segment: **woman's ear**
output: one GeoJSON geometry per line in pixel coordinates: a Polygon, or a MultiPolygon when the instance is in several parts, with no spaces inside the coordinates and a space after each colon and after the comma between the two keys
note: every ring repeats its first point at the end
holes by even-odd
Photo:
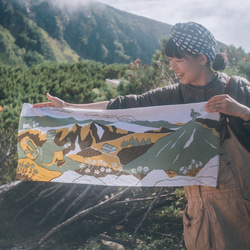
{"type": "Polygon", "coordinates": [[[206,55],[202,53],[201,53],[199,57],[200,59],[200,65],[204,66],[205,65],[206,65],[208,60],[207,59],[206,55]]]}

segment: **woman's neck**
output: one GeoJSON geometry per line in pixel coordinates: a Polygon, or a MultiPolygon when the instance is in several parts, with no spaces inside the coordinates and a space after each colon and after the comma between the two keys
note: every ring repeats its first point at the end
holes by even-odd
{"type": "Polygon", "coordinates": [[[217,74],[217,73],[214,72],[209,68],[206,73],[205,76],[205,85],[209,84],[211,82],[216,78],[217,74]]]}
{"type": "Polygon", "coordinates": [[[203,70],[205,71],[201,73],[200,77],[197,81],[192,83],[193,82],[189,83],[194,86],[201,86],[199,87],[205,86],[211,82],[215,79],[216,75],[211,69],[210,67],[208,68],[205,69],[207,70],[203,70]]]}

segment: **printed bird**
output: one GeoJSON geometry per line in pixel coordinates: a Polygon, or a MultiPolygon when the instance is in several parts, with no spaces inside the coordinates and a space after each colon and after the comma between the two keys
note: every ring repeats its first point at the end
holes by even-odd
{"type": "Polygon", "coordinates": [[[195,120],[196,120],[197,117],[201,115],[199,112],[195,112],[194,109],[191,109],[191,114],[190,115],[194,121],[195,120]]]}

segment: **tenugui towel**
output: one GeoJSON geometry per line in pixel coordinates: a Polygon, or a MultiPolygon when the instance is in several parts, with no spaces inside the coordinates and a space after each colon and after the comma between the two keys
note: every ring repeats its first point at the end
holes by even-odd
{"type": "Polygon", "coordinates": [[[207,113],[204,109],[204,103],[190,104],[162,106],[116,110],[95,110],[47,107],[41,108],[33,108],[31,104],[24,104],[21,113],[18,134],[18,155],[19,155],[16,179],[22,180],[72,183],[118,186],[172,186],[201,185],[216,186],[219,163],[219,147],[220,143],[219,126],[219,113],[207,113]]]}

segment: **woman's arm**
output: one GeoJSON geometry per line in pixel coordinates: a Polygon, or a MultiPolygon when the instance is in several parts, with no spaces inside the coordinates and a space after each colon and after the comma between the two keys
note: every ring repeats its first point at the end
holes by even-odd
{"type": "Polygon", "coordinates": [[[102,110],[107,109],[107,108],[109,101],[104,101],[95,103],[79,104],[73,104],[65,102],[62,100],[56,97],[51,96],[48,92],[46,95],[46,96],[49,101],[51,102],[37,103],[33,105],[34,108],[47,107],[68,107],[73,108],[92,109],[97,109],[102,110]]]}

